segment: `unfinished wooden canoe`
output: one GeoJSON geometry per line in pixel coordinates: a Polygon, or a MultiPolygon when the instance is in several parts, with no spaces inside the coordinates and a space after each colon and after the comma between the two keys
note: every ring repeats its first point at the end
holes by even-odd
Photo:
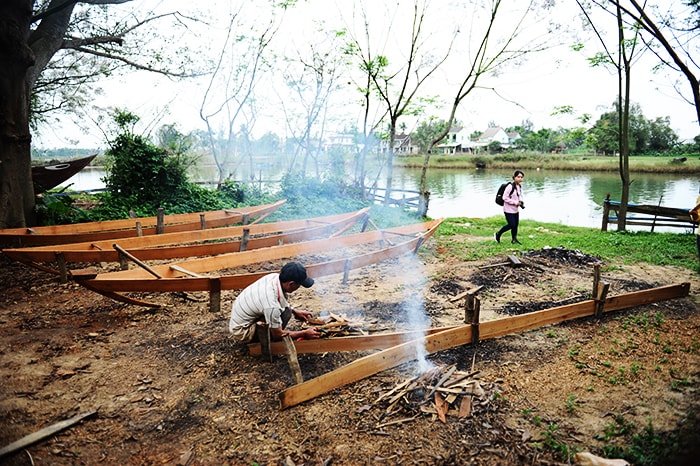
{"type": "Polygon", "coordinates": [[[246,224],[250,223],[253,218],[260,220],[268,216],[284,204],[286,200],[270,204],[212,211],[182,214],[163,215],[161,222],[157,216],[62,225],[46,226],[27,228],[13,228],[0,230],[0,244],[4,245],[27,246],[50,245],[94,241],[117,238],[135,237],[141,235],[153,235],[158,233],[158,226],[162,224],[161,233],[180,232],[234,225],[239,223],[246,224]]]}
{"type": "Polygon", "coordinates": [[[162,260],[203,256],[211,256],[309,240],[343,233],[360,221],[367,223],[369,207],[357,211],[315,218],[254,224],[175,233],[77,243],[19,248],[5,248],[2,253],[13,259],[51,273],[59,274],[61,266],[66,263],[85,262],[111,262],[122,261],[126,259],[114,248],[115,244],[139,260],[162,260]],[[57,263],[60,267],[54,269],[47,263],[57,263]]]}
{"type": "Polygon", "coordinates": [[[351,270],[416,251],[437,230],[443,219],[387,229],[345,235],[329,238],[227,254],[164,265],[98,274],[91,270],[72,271],[72,276],[84,287],[121,301],[144,305],[151,304],[129,298],[119,294],[123,292],[186,292],[201,291],[218,292],[225,290],[241,289],[267,274],[278,270],[266,270],[250,273],[237,273],[232,269],[248,265],[284,259],[294,259],[303,254],[341,253],[347,248],[363,245],[377,248],[371,251],[345,257],[304,264],[310,277],[317,278],[339,273],[347,273],[351,270]]]}

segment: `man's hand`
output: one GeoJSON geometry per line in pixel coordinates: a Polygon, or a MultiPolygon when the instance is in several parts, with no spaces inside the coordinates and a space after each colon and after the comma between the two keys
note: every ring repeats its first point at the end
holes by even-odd
{"type": "Polygon", "coordinates": [[[321,334],[316,327],[310,327],[299,333],[302,333],[301,338],[306,339],[317,339],[321,337],[321,334]]]}
{"type": "Polygon", "coordinates": [[[310,317],[313,316],[313,312],[306,310],[297,310],[295,309],[292,311],[296,319],[305,322],[307,322],[310,317]]]}

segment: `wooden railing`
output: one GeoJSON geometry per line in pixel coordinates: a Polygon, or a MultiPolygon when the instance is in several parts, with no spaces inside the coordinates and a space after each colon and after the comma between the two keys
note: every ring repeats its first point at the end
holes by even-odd
{"type": "Polygon", "coordinates": [[[424,216],[427,211],[427,207],[429,200],[428,196],[423,202],[419,191],[411,190],[392,189],[389,193],[389,197],[387,201],[387,189],[374,187],[366,189],[366,196],[376,204],[387,204],[398,207],[416,210],[424,216]]]}

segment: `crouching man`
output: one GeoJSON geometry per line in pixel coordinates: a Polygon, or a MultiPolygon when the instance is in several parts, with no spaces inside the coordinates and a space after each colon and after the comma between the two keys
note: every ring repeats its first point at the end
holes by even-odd
{"type": "Polygon", "coordinates": [[[294,339],[315,339],[320,337],[318,330],[312,327],[301,331],[285,331],[287,325],[293,314],[297,320],[306,321],[313,313],[309,311],[293,309],[288,302],[288,295],[294,292],[301,286],[308,288],[314,284],[314,280],[308,276],[304,266],[296,262],[289,262],[282,267],[280,273],[272,273],[264,276],[244,289],[235,300],[232,309],[229,325],[229,331],[237,340],[243,343],[251,342],[256,337],[257,322],[266,323],[269,327],[271,340],[280,340],[287,334],[294,339]]]}

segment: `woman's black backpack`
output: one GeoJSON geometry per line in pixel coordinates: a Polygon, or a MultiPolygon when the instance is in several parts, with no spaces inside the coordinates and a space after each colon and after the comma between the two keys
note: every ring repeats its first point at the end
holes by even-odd
{"type": "Polygon", "coordinates": [[[503,206],[504,204],[503,196],[506,188],[508,185],[512,185],[511,191],[510,194],[512,194],[514,187],[513,183],[509,182],[508,182],[501,184],[497,192],[495,200],[496,204],[503,206]]]}

